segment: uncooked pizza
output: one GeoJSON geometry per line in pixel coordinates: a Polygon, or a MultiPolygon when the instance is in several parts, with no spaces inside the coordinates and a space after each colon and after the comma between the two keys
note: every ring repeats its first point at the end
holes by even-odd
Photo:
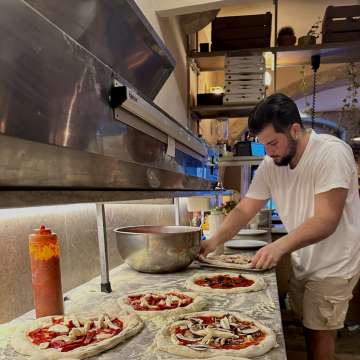
{"type": "Polygon", "coordinates": [[[197,294],[188,292],[183,292],[174,290],[163,292],[154,292],[130,294],[122,298],[119,302],[120,306],[124,307],[128,310],[134,311],[143,318],[150,318],[158,316],[162,317],[173,316],[190,312],[199,311],[205,307],[207,303],[205,299],[197,294]]]}
{"type": "Polygon", "coordinates": [[[206,257],[201,257],[198,259],[202,262],[209,264],[215,265],[221,267],[232,268],[241,270],[242,269],[252,269],[252,264],[251,266],[252,258],[251,256],[250,256],[238,254],[234,254],[228,255],[223,254],[221,255],[210,255],[206,257]]]}
{"type": "Polygon", "coordinates": [[[186,357],[197,358],[203,358],[216,357],[216,359],[230,357],[253,357],[262,355],[270,351],[276,344],[276,337],[273,331],[261,323],[240,313],[232,312],[212,312],[208,311],[189,314],[178,317],[172,322],[166,325],[158,334],[155,339],[155,345],[159,350],[186,357]]]}
{"type": "Polygon", "coordinates": [[[100,314],[102,315],[92,317],[76,316],[52,316],[40,318],[32,321],[31,324],[20,330],[16,333],[12,340],[12,345],[16,351],[22,354],[29,355],[38,356],[45,359],[74,358],[81,359],[94,356],[113,347],[139,332],[143,325],[141,319],[135,314],[120,314],[111,316],[107,314],[100,314]]]}
{"type": "Polygon", "coordinates": [[[222,293],[239,293],[263,290],[266,286],[264,279],[260,276],[249,274],[221,273],[201,273],[194,275],[187,280],[185,286],[190,289],[199,292],[222,293]]]}

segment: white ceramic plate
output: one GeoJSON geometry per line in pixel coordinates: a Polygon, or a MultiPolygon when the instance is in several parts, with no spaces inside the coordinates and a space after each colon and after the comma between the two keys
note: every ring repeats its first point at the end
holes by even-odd
{"type": "Polygon", "coordinates": [[[267,232],[267,230],[261,229],[241,229],[238,233],[238,235],[255,235],[266,234],[267,232]]]}
{"type": "Polygon", "coordinates": [[[267,242],[259,240],[247,240],[243,239],[245,240],[230,240],[223,245],[229,248],[244,249],[255,248],[259,248],[264,246],[268,244],[267,242]]]}

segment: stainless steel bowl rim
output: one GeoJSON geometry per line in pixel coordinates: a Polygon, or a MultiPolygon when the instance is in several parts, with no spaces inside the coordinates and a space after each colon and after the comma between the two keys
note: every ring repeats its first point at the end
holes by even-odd
{"type": "Polygon", "coordinates": [[[113,231],[117,233],[128,234],[151,234],[155,235],[159,234],[162,236],[172,236],[175,234],[199,232],[201,229],[200,227],[184,226],[171,225],[167,226],[147,225],[132,225],[134,226],[130,226],[115,228],[113,231]],[[133,229],[135,228],[144,229],[144,230],[152,228],[172,228],[177,229],[180,231],[178,232],[161,232],[157,233],[142,231],[144,232],[138,232],[128,231],[129,229],[133,229]],[[186,231],[181,231],[181,230],[185,230],[186,231]]]}

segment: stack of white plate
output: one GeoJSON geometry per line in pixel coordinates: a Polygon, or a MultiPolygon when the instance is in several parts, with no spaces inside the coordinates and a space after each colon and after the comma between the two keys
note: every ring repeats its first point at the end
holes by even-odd
{"type": "Polygon", "coordinates": [[[240,249],[253,249],[262,247],[268,244],[268,243],[269,242],[254,238],[252,238],[257,236],[258,235],[264,235],[269,231],[262,229],[243,229],[238,232],[239,237],[226,242],[224,245],[229,248],[240,249]],[[247,238],[245,237],[248,236],[247,238]]]}

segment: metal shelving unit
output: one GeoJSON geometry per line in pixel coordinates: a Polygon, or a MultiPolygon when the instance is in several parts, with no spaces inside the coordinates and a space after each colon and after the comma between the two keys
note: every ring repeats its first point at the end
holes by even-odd
{"type": "MultiPolygon", "coordinates": [[[[330,43],[300,46],[275,47],[250,49],[204,53],[191,53],[188,57],[195,60],[200,71],[223,71],[224,67],[225,55],[241,56],[254,55],[269,52],[273,53],[276,60],[275,74],[277,68],[283,67],[307,65],[311,65],[311,55],[320,54],[322,64],[341,63],[360,61],[360,41],[330,43]]],[[[230,117],[235,117],[248,116],[255,105],[228,106],[224,105],[209,106],[199,106],[191,109],[192,113],[199,119],[204,118],[214,118],[223,116],[230,117]]]]}
{"type": "Polygon", "coordinates": [[[219,173],[221,178],[221,182],[223,182],[225,174],[225,169],[228,167],[239,167],[240,169],[241,192],[241,196],[244,197],[250,185],[251,177],[252,166],[258,166],[265,157],[249,156],[233,156],[231,157],[223,157],[219,159],[219,173]]]}
{"type": "MultiPolygon", "coordinates": [[[[275,92],[277,87],[276,75],[278,67],[283,67],[307,65],[311,65],[311,57],[314,55],[321,55],[321,64],[344,63],[360,61],[360,41],[350,41],[346,42],[339,42],[318,44],[301,46],[284,46],[280,47],[276,46],[263,48],[254,48],[224,51],[207,52],[189,52],[187,62],[195,61],[198,71],[224,71],[225,56],[246,56],[257,55],[267,53],[272,53],[274,58],[274,78],[273,82],[275,92]]],[[[193,117],[199,121],[203,118],[232,117],[248,116],[255,105],[251,105],[231,106],[224,105],[210,106],[198,106],[190,109],[193,117]]],[[[274,10],[274,26],[273,43],[276,44],[276,40],[278,27],[278,0],[273,0],[274,10]]]]}
{"type": "Polygon", "coordinates": [[[236,106],[222,105],[210,105],[206,106],[198,106],[191,109],[192,113],[194,114],[197,119],[208,118],[216,118],[225,116],[226,117],[241,117],[248,116],[252,109],[253,109],[254,105],[240,105],[236,106]]]}
{"type": "Polygon", "coordinates": [[[264,158],[265,157],[247,156],[235,156],[231,157],[224,157],[219,159],[219,166],[222,167],[227,167],[232,166],[230,167],[248,165],[250,166],[255,165],[259,165],[264,158]]]}
{"type": "Polygon", "coordinates": [[[220,71],[224,70],[224,65],[225,55],[232,56],[242,56],[255,55],[270,52],[277,55],[277,67],[283,67],[292,66],[311,65],[311,56],[317,54],[321,55],[321,62],[326,64],[335,63],[342,63],[346,62],[359,61],[360,57],[360,41],[350,41],[348,42],[342,42],[318,44],[302,46],[287,46],[277,47],[259,48],[228,51],[221,51],[205,53],[195,52],[189,54],[190,58],[195,59],[200,71],[220,71]]]}

